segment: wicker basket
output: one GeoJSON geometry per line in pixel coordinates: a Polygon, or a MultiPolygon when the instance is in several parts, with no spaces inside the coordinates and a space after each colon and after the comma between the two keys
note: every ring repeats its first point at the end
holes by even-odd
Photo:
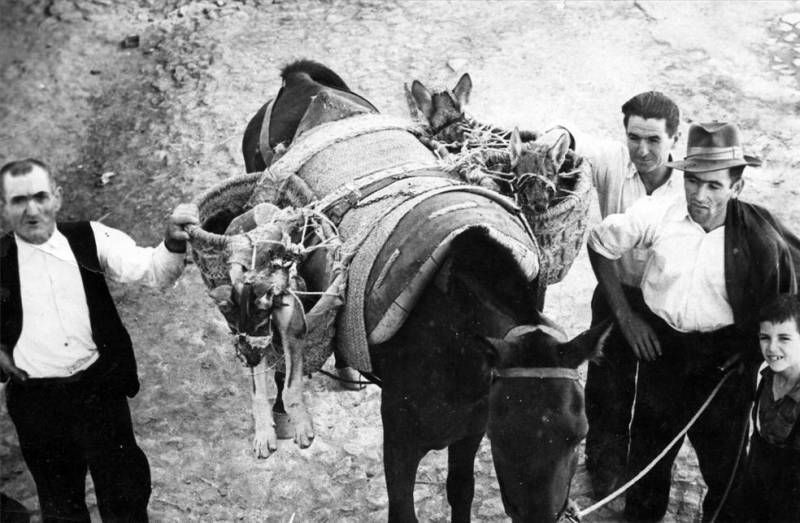
{"type": "Polygon", "coordinates": [[[201,273],[202,279],[210,291],[222,284],[229,284],[228,268],[225,260],[227,241],[223,234],[232,219],[242,213],[262,173],[251,173],[229,178],[201,193],[194,201],[198,206],[201,226],[190,229],[193,258],[201,273]]]}
{"type": "Polygon", "coordinates": [[[548,285],[560,282],[566,275],[582,247],[588,224],[588,210],[591,200],[591,191],[592,187],[590,166],[588,161],[582,160],[576,167],[579,176],[573,192],[540,214],[528,207],[523,207],[524,214],[545,257],[546,279],[548,285]]]}
{"type": "MultiPolygon", "coordinates": [[[[244,211],[260,178],[263,173],[252,173],[229,178],[201,193],[194,201],[198,206],[201,226],[189,227],[193,258],[201,273],[202,278],[209,291],[230,282],[226,261],[229,237],[223,234],[232,219],[244,211]]],[[[306,314],[308,330],[304,340],[304,371],[309,373],[318,371],[333,352],[333,340],[335,333],[335,322],[340,304],[322,306],[322,299],[306,314]]],[[[283,353],[271,343],[264,347],[259,347],[250,343],[250,339],[237,337],[235,343],[242,354],[253,354],[257,350],[268,366],[280,368],[284,367],[283,353]]],[[[342,290],[336,293],[344,296],[344,284],[340,283],[342,290]]],[[[338,289],[329,288],[326,292],[331,292],[338,289]]],[[[256,336],[262,336],[266,333],[258,332],[256,336]]]]}

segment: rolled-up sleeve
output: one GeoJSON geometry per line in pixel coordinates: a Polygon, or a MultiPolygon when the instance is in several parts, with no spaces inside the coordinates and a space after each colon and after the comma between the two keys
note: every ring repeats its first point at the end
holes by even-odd
{"type": "Polygon", "coordinates": [[[613,260],[617,260],[625,253],[635,248],[645,249],[651,246],[657,227],[663,216],[666,209],[662,199],[646,197],[639,200],[624,213],[609,215],[600,223],[593,227],[589,234],[588,243],[589,247],[603,257],[613,260]]]}
{"type": "Polygon", "coordinates": [[[106,272],[106,276],[110,279],[122,283],[137,283],[152,287],[165,287],[174,283],[183,272],[185,253],[173,253],[167,250],[163,242],[156,247],[139,247],[133,239],[123,232],[109,227],[97,222],[91,222],[96,242],[99,261],[106,272]]]}

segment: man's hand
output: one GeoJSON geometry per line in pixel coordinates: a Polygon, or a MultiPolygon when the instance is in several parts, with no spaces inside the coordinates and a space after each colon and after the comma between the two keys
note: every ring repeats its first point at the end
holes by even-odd
{"type": "Polygon", "coordinates": [[[186,243],[190,238],[184,227],[190,224],[199,224],[199,210],[195,204],[179,204],[174,210],[170,216],[167,223],[167,229],[165,235],[165,246],[172,252],[182,253],[186,251],[186,243]]]}
{"type": "Polygon", "coordinates": [[[15,366],[11,357],[7,354],[3,348],[0,348],[0,369],[8,375],[15,381],[23,382],[27,380],[29,376],[25,371],[15,366]]]}
{"type": "Polygon", "coordinates": [[[561,127],[555,127],[550,129],[536,139],[536,143],[546,145],[547,149],[551,149],[565,139],[567,143],[570,143],[570,136],[568,131],[561,127]]]}
{"type": "Polygon", "coordinates": [[[660,344],[657,336],[653,329],[643,320],[637,314],[633,313],[629,316],[619,320],[619,326],[624,337],[631,347],[634,353],[639,360],[653,361],[662,354],[660,344]]]}

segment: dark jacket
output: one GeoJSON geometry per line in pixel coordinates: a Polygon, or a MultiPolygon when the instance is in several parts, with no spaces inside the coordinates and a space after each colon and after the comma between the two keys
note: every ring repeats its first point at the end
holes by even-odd
{"type": "Polygon", "coordinates": [[[800,274],[800,238],[786,228],[763,207],[733,199],[728,204],[725,226],[725,268],[726,288],[734,316],[735,323],[745,339],[752,340],[753,350],[748,350],[747,358],[753,363],[762,359],[757,341],[758,321],[759,310],[765,303],[779,294],[797,294],[800,274]]]}
{"type": "MultiPolygon", "coordinates": [[[[102,376],[127,396],[132,397],[138,392],[139,384],[131,340],[118,314],[104,277],[104,271],[99,262],[94,235],[89,222],[59,223],[57,228],[66,237],[78,263],[88,305],[92,335],[100,356],[95,365],[104,370],[102,376]]],[[[0,238],[0,280],[2,284],[0,291],[0,341],[11,356],[22,330],[22,307],[16,242],[12,232],[0,238]]],[[[0,376],[0,380],[5,381],[8,376],[0,376]]]]}

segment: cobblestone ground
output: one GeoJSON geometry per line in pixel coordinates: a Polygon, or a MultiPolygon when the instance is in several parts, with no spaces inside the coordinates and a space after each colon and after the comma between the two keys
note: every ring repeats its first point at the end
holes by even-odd
{"type": "MultiPolygon", "coordinates": [[[[800,161],[800,98],[796,89],[800,59],[800,5],[787,2],[726,3],[725,10],[710,2],[448,2],[310,1],[0,0],[0,124],[0,160],[36,155],[54,164],[68,196],[62,219],[92,218],[123,229],[142,242],[157,242],[168,210],[223,178],[244,172],[239,145],[246,121],[279,86],[278,68],[294,58],[310,57],[327,63],[386,113],[406,114],[402,84],[416,77],[433,87],[452,86],[462,71],[470,71],[475,87],[470,111],[481,120],[536,129],[554,122],[573,122],[593,134],[623,137],[618,106],[633,93],[656,87],[676,97],[684,112],[682,127],[694,119],[738,120],[752,152],[766,158],[764,169],[750,171],[744,198],[768,205],[797,230],[800,218],[795,170],[800,161]]],[[[301,451],[286,441],[269,460],[255,460],[250,452],[251,424],[246,371],[235,361],[222,318],[214,310],[195,267],[167,293],[114,287],[115,297],[137,347],[143,391],[131,402],[138,440],[149,457],[154,481],[150,513],[153,521],[385,521],[388,504],[382,468],[378,388],[344,393],[322,375],[309,380],[309,400],[319,436],[310,449],[301,451]]],[[[550,289],[546,310],[572,335],[586,327],[594,279],[583,254],[563,282],[550,289]]],[[[36,510],[36,496],[3,403],[0,407],[0,479],[3,491],[36,510]]],[[[418,515],[422,521],[444,521],[450,516],[444,493],[446,454],[434,451],[421,463],[415,491],[418,515]]],[[[667,521],[697,521],[703,487],[691,449],[686,446],[678,459],[667,521]]],[[[484,440],[476,464],[477,487],[472,516],[478,521],[505,521],[488,445],[484,440]]],[[[592,503],[582,465],[572,487],[576,501],[584,507],[592,503]]],[[[586,518],[587,522],[619,520],[620,500],[586,518]]]]}

